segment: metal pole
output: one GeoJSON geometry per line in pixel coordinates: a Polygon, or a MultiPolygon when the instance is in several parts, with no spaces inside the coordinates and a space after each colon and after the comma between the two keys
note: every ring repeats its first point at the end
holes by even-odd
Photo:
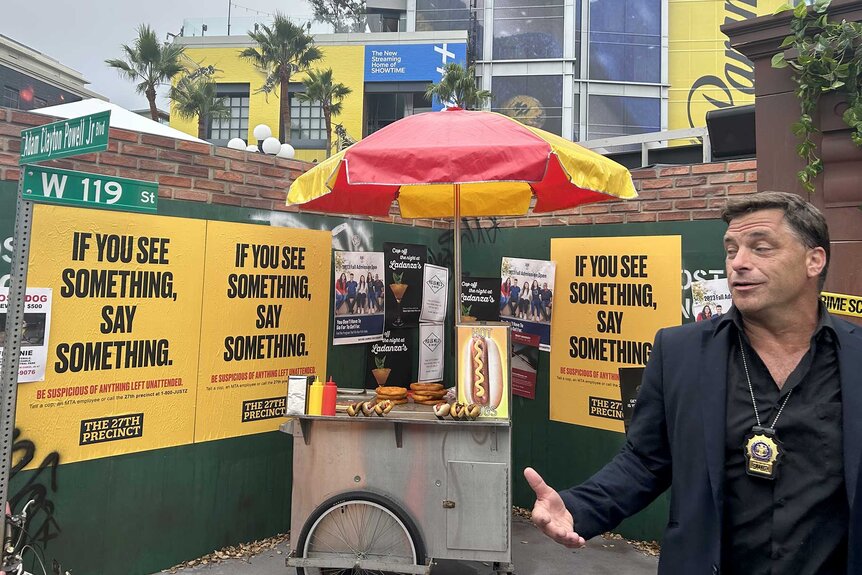
{"type": "Polygon", "coordinates": [[[454,249],[455,290],[455,324],[461,323],[461,235],[460,231],[461,227],[460,214],[460,184],[455,183],[454,186],[454,249]]]}
{"type": "MultiPolygon", "coordinates": [[[[2,408],[0,408],[0,504],[7,501],[11,465],[13,434],[15,422],[19,363],[23,330],[26,287],[33,207],[33,202],[23,200],[23,171],[28,166],[21,166],[22,170],[19,180],[17,195],[14,246],[10,274],[11,279],[8,306],[6,310],[6,339],[4,343],[2,366],[0,364],[0,396],[2,396],[2,408]]],[[[0,545],[0,566],[5,558],[5,551],[0,545]]]]}
{"type": "Polygon", "coordinates": [[[229,37],[230,33],[231,11],[231,6],[232,0],[229,0],[228,12],[227,21],[227,34],[229,37]]]}

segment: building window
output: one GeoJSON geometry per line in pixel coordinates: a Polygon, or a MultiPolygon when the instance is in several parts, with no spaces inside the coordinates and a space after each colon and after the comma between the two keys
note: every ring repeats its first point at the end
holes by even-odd
{"type": "Polygon", "coordinates": [[[318,101],[304,102],[295,97],[295,93],[290,94],[290,140],[293,147],[310,149],[325,148],[327,135],[325,122],[321,105],[318,101]]]}
{"type": "Polygon", "coordinates": [[[562,76],[494,76],[491,90],[493,95],[492,110],[496,111],[516,119],[527,125],[543,129],[560,136],[562,132],[562,76]]]}
{"type": "Polygon", "coordinates": [[[502,60],[521,59],[536,59],[559,58],[563,57],[564,13],[564,5],[562,0],[498,0],[494,6],[494,31],[493,58],[502,60]]]}
{"type": "Polygon", "coordinates": [[[482,59],[483,55],[484,17],[484,0],[475,0],[476,6],[475,10],[471,10],[470,4],[472,0],[416,0],[416,14],[415,31],[442,31],[467,30],[469,39],[473,37],[471,29],[472,25],[471,11],[475,12],[476,33],[474,47],[477,59],[482,59]]]}
{"type": "MultiPolygon", "coordinates": [[[[432,111],[432,102],[426,97],[424,92],[401,91],[403,92],[371,92],[366,94],[365,99],[364,115],[366,122],[364,136],[367,136],[388,125],[407,116],[432,111]]],[[[402,85],[402,89],[412,89],[407,85],[402,85]]]]}
{"type": "Polygon", "coordinates": [[[230,85],[218,85],[217,97],[223,98],[225,105],[230,109],[230,117],[211,120],[208,138],[214,142],[226,142],[233,138],[240,138],[247,141],[249,129],[249,98],[248,85],[243,85],[244,91],[240,91],[230,85]]]}
{"type": "Polygon", "coordinates": [[[661,131],[661,100],[657,98],[601,95],[590,95],[588,102],[588,130],[587,139],[592,140],[620,136],[661,131]]]}
{"type": "Polygon", "coordinates": [[[11,87],[6,86],[3,90],[2,99],[2,106],[8,108],[19,109],[19,90],[11,87]]]}
{"type": "Polygon", "coordinates": [[[594,0],[590,2],[589,27],[589,78],[597,80],[661,83],[661,28],[662,0],[594,0]]]}

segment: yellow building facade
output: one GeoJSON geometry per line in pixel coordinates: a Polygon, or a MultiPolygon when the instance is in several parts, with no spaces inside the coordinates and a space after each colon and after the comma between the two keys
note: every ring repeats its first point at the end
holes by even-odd
{"type": "Polygon", "coordinates": [[[668,0],[668,75],[669,81],[668,130],[705,126],[705,114],[711,110],[754,103],[754,73],[752,63],[730,47],[728,38],[719,30],[722,25],[772,13],[788,0],[668,0]]]}
{"type": "MultiPolygon", "coordinates": [[[[350,137],[357,140],[391,120],[432,107],[430,103],[413,103],[431,82],[438,81],[442,67],[446,61],[458,61],[463,64],[466,51],[465,35],[462,31],[444,34],[415,34],[407,42],[398,35],[351,34],[322,35],[315,38],[315,43],[324,56],[311,67],[316,70],[333,69],[333,82],[344,84],[352,91],[342,102],[342,113],[332,118],[333,131],[332,142],[335,151],[337,136],[334,130],[335,124],[341,124],[350,137]],[[380,114],[381,102],[395,106],[380,114]]],[[[212,76],[218,87],[220,96],[238,94],[242,99],[234,98],[242,107],[239,116],[231,119],[230,136],[243,138],[248,144],[258,144],[253,134],[254,127],[260,124],[268,125],[277,138],[279,133],[279,93],[260,93],[265,77],[250,61],[238,56],[243,49],[252,45],[247,37],[232,36],[228,37],[195,37],[178,39],[184,46],[189,68],[213,66],[216,71],[212,76]]],[[[310,144],[305,140],[296,142],[292,140],[297,159],[308,161],[325,159],[325,145],[319,138],[310,144]]],[[[170,126],[193,135],[197,135],[197,118],[181,118],[173,111],[173,103],[170,126]]],[[[325,134],[323,122],[312,109],[312,119],[302,116],[302,122],[318,135],[325,134]]],[[[291,100],[305,77],[306,73],[297,73],[291,79],[291,100]]],[[[215,143],[226,144],[223,132],[207,138],[215,143]]],[[[295,116],[296,109],[292,107],[291,122],[300,121],[295,116]]],[[[300,114],[308,114],[307,104],[300,114]]]]}

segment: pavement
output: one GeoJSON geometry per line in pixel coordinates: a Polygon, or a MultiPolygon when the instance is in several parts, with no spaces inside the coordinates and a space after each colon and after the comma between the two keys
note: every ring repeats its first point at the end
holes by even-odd
{"type": "MultiPolygon", "coordinates": [[[[515,575],[559,575],[566,574],[605,575],[653,575],[657,572],[658,558],[643,553],[625,540],[604,538],[600,536],[589,540],[585,549],[571,550],[557,544],[545,536],[525,518],[513,515],[512,532],[512,553],[515,575]]],[[[185,575],[295,575],[295,570],[285,566],[285,559],[289,551],[287,542],[247,559],[229,559],[216,564],[202,565],[181,569],[175,572],[185,575]]],[[[450,561],[438,560],[431,571],[431,575],[493,575],[491,563],[450,561]]]]}

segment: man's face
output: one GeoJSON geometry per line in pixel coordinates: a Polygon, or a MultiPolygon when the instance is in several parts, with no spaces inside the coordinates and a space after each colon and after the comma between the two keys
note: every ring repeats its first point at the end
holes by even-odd
{"type": "Polygon", "coordinates": [[[354,279],[354,274],[350,274],[349,278],[352,282],[354,279]]]}
{"type": "Polygon", "coordinates": [[[543,283],[543,289],[547,289],[547,283],[543,283]]]}
{"type": "Polygon", "coordinates": [[[513,280],[513,284],[517,285],[518,281],[519,280],[515,279],[513,280]]]}
{"type": "Polygon", "coordinates": [[[766,312],[794,313],[794,307],[817,293],[817,277],[825,264],[825,251],[821,248],[807,248],[793,232],[785,220],[781,210],[771,209],[746,214],[731,221],[724,238],[728,282],[735,306],[745,315],[753,317],[766,312]]]}
{"type": "Polygon", "coordinates": [[[717,307],[716,305],[716,312],[717,314],[721,314],[722,312],[722,306],[718,305],[717,307]]]}

